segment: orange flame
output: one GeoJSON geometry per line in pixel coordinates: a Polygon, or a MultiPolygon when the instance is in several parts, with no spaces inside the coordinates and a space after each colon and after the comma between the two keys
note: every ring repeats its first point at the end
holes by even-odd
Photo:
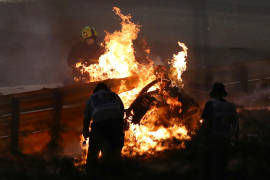
{"type": "Polygon", "coordinates": [[[181,48],[182,46],[183,51],[181,51],[177,54],[175,54],[174,53],[173,58],[169,63],[171,65],[170,69],[170,73],[169,75],[173,85],[176,86],[183,87],[182,78],[181,76],[186,69],[186,62],[187,52],[188,48],[186,47],[184,43],[178,42],[178,44],[181,48]]]}
{"type": "Polygon", "coordinates": [[[139,26],[131,22],[131,16],[124,16],[121,12],[119,8],[115,7],[113,9],[114,13],[121,18],[122,22],[121,23],[122,27],[120,31],[116,31],[111,34],[106,31],[106,36],[104,41],[105,47],[105,52],[99,59],[99,64],[93,64],[87,67],[81,63],[77,63],[76,67],[82,66],[83,71],[89,72],[90,76],[90,82],[96,81],[100,81],[108,79],[129,77],[138,70],[138,64],[135,59],[133,45],[133,40],[135,40],[139,31],[139,26]]]}
{"type": "Polygon", "coordinates": [[[102,157],[102,153],[101,149],[98,153],[98,159],[101,159],[102,157]]]}
{"type": "Polygon", "coordinates": [[[76,160],[78,161],[73,165],[77,166],[81,165],[86,164],[87,160],[87,157],[89,145],[89,139],[85,139],[81,133],[80,139],[80,143],[82,152],[82,156],[76,160]]]}
{"type": "MultiPolygon", "coordinates": [[[[140,155],[154,154],[156,152],[162,151],[170,148],[169,144],[164,144],[165,141],[169,142],[175,138],[179,140],[188,140],[191,138],[187,135],[187,131],[185,127],[180,125],[176,125],[170,126],[166,128],[162,126],[156,126],[154,125],[157,119],[160,112],[158,108],[153,108],[147,112],[147,113],[143,118],[140,125],[136,124],[131,124],[130,129],[126,132],[125,137],[125,145],[122,150],[122,154],[129,157],[140,155]]],[[[183,143],[177,146],[179,147],[174,146],[174,148],[183,148],[183,143]]]]}
{"type": "MultiPolygon", "coordinates": [[[[82,67],[81,71],[90,73],[90,82],[99,81],[107,79],[120,78],[128,77],[134,74],[139,75],[139,83],[135,89],[119,94],[123,102],[126,110],[136,98],[141,90],[149,83],[156,79],[154,71],[155,67],[153,61],[146,65],[138,63],[135,59],[133,44],[133,40],[135,40],[140,30],[140,26],[132,22],[130,14],[126,16],[121,13],[120,8],[114,7],[113,10],[115,14],[121,18],[121,30],[110,33],[107,32],[104,41],[106,51],[99,59],[99,64],[93,64],[87,67],[80,63],[77,64],[77,67],[82,67]]],[[[187,129],[179,123],[173,123],[167,126],[156,125],[156,121],[161,117],[160,110],[156,107],[152,107],[144,116],[140,125],[130,123],[130,128],[125,134],[125,143],[121,154],[130,157],[138,155],[153,154],[158,151],[162,151],[171,147],[164,142],[174,139],[183,140],[187,140],[191,138],[187,135],[187,129]]],[[[184,50],[173,56],[173,60],[169,62],[172,65],[170,77],[176,82],[181,82],[181,74],[185,69],[186,64],[182,62],[185,61],[187,48],[183,44],[179,42],[179,45],[183,47],[184,50]]],[[[167,99],[167,104],[180,107],[183,105],[176,99],[171,98],[167,99]]],[[[149,89],[150,92],[156,89],[160,90],[161,88],[159,84],[158,84],[149,89]]],[[[177,148],[183,147],[183,144],[179,144],[177,148]]],[[[171,119],[172,123],[178,120],[171,119]]],[[[145,51],[150,53],[150,49],[145,51]]],[[[124,84],[120,87],[123,88],[124,84]]]]}

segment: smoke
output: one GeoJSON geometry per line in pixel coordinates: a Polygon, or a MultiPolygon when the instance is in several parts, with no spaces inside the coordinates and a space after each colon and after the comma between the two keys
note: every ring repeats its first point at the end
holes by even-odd
{"type": "MultiPolygon", "coordinates": [[[[0,0],[0,35],[1,39],[0,46],[0,86],[7,86],[30,85],[40,84],[63,83],[71,80],[71,72],[66,62],[67,55],[72,46],[79,41],[79,33],[81,28],[86,25],[94,26],[98,32],[100,41],[101,41],[105,35],[104,30],[111,32],[119,28],[119,24],[117,18],[112,14],[112,6],[118,6],[126,13],[131,13],[134,17],[135,21],[141,21],[143,26],[148,23],[143,19],[148,18],[151,22],[155,16],[144,16],[145,10],[141,4],[139,5],[132,1],[128,3],[117,1],[105,1],[63,0],[29,0],[24,1],[12,0],[0,0]],[[138,9],[135,13],[132,9],[135,4],[138,9]]],[[[157,37],[160,42],[168,37],[165,33],[152,35],[159,28],[151,25],[151,27],[146,26],[144,37],[148,36],[153,39],[157,37]]],[[[152,50],[164,59],[165,54],[173,54],[166,51],[160,53],[159,49],[171,49],[165,48],[162,44],[154,43],[157,48],[152,50]]],[[[158,21],[151,24],[158,24],[163,27],[158,21]]],[[[176,40],[173,43],[175,47],[176,40]]]]}
{"type": "Polygon", "coordinates": [[[1,39],[0,46],[0,86],[9,86],[28,85],[41,84],[62,83],[71,82],[72,78],[70,69],[67,65],[66,60],[69,51],[74,44],[79,42],[79,33],[81,28],[86,25],[92,25],[98,30],[101,40],[102,38],[104,29],[110,30],[110,22],[112,18],[111,6],[105,6],[94,2],[63,0],[53,1],[47,0],[41,1],[0,1],[0,35],[1,39]],[[102,14],[106,17],[94,18],[94,14],[100,14],[99,10],[103,8],[107,13],[102,14]],[[105,23],[109,28],[105,28],[104,25],[105,23]],[[97,21],[102,20],[102,22],[97,21]]]}
{"type": "Polygon", "coordinates": [[[158,66],[159,65],[163,65],[161,66],[167,65],[163,60],[162,62],[162,58],[159,56],[154,56],[150,58],[153,59],[153,60],[156,66],[157,65],[158,66]]]}
{"type": "Polygon", "coordinates": [[[24,2],[28,2],[33,1],[35,0],[0,0],[0,2],[9,3],[13,3],[24,2]]]}
{"type": "MultiPolygon", "coordinates": [[[[116,23],[116,19],[112,12],[112,7],[117,6],[123,9],[124,13],[131,13],[135,22],[143,26],[142,36],[147,39],[151,47],[152,52],[164,60],[176,52],[174,49],[178,40],[184,42],[192,49],[189,45],[192,38],[192,16],[191,1],[181,1],[173,0],[169,1],[155,0],[150,0],[138,3],[138,1],[132,0],[119,1],[75,0],[0,0],[0,86],[10,86],[30,84],[39,84],[58,83],[65,82],[71,79],[71,73],[69,68],[66,63],[66,59],[71,46],[78,42],[80,29],[86,25],[94,26],[98,32],[101,41],[105,35],[104,30],[111,32],[119,28],[119,23],[116,23]]],[[[269,6],[269,2],[265,0],[262,4],[249,0],[249,3],[239,3],[239,16],[224,18],[224,16],[233,4],[230,2],[224,0],[211,4],[211,12],[213,16],[211,28],[211,46],[225,47],[230,47],[235,46],[239,47],[260,48],[265,48],[269,47],[270,41],[267,39],[269,30],[268,12],[263,13],[264,19],[252,10],[251,5],[255,4],[261,10],[269,6]],[[221,36],[220,32],[226,32],[226,36],[221,36]],[[245,31],[248,27],[249,31],[245,31]]],[[[220,57],[224,57],[223,52],[216,56],[214,55],[209,63],[216,62],[222,63],[227,61],[223,60],[215,61],[220,57]]]]}
{"type": "Polygon", "coordinates": [[[232,102],[233,102],[238,106],[249,109],[250,108],[270,108],[270,89],[257,89],[252,92],[247,94],[245,93],[239,94],[241,95],[234,96],[231,98],[232,102]]]}
{"type": "Polygon", "coordinates": [[[1,22],[0,26],[1,32],[1,39],[5,39],[0,42],[0,48],[3,53],[1,53],[0,86],[9,86],[31,84],[43,84],[61,81],[66,70],[65,64],[61,58],[61,43],[57,42],[53,39],[53,29],[52,25],[54,21],[52,14],[51,16],[46,15],[46,11],[50,11],[51,7],[44,2],[36,3],[30,3],[29,1],[21,3],[15,3],[20,1],[8,1],[14,3],[7,5],[0,3],[1,13],[1,22]]]}
{"type": "Polygon", "coordinates": [[[0,35],[1,39],[0,46],[0,86],[8,86],[31,85],[59,83],[63,83],[70,82],[72,78],[70,69],[67,65],[66,60],[69,51],[73,45],[79,41],[79,33],[81,28],[86,25],[94,26],[97,30],[101,42],[105,35],[104,30],[111,32],[117,29],[119,25],[116,20],[112,12],[112,8],[115,4],[109,2],[87,1],[57,0],[59,1],[46,0],[34,1],[0,1],[0,35]]]}

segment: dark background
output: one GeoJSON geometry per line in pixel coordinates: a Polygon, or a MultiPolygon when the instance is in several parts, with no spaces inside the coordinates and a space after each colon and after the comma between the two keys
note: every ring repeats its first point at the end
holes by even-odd
{"type": "Polygon", "coordinates": [[[96,28],[102,41],[105,34],[104,30],[111,32],[119,28],[119,18],[112,13],[112,6],[119,6],[124,14],[130,13],[135,22],[142,25],[140,36],[149,42],[154,57],[159,56],[164,60],[168,59],[178,49],[177,41],[185,42],[190,49],[189,68],[196,68],[227,65],[237,62],[243,62],[269,59],[270,35],[270,1],[266,0],[255,1],[251,0],[201,0],[202,4],[198,4],[196,0],[125,0],[58,0],[10,1],[0,0],[0,86],[14,86],[32,84],[61,83],[70,77],[70,72],[66,62],[66,58],[71,46],[79,40],[79,30],[86,25],[90,25],[96,28]],[[202,53],[192,53],[195,47],[201,48],[202,53]]]}

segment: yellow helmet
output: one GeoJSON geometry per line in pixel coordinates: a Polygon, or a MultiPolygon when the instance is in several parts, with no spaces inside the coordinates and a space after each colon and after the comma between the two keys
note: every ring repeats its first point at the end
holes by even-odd
{"type": "Polygon", "coordinates": [[[89,26],[85,26],[81,31],[81,37],[83,40],[88,38],[97,37],[97,33],[95,29],[94,28],[89,26]]]}

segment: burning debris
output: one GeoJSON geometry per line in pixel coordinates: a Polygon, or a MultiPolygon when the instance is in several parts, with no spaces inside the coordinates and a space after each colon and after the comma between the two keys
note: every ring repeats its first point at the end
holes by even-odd
{"type": "MultiPolygon", "coordinates": [[[[183,84],[181,77],[186,68],[187,47],[182,43],[178,42],[179,46],[183,49],[169,61],[170,69],[163,66],[155,66],[153,60],[147,59],[146,63],[142,64],[137,61],[135,55],[135,51],[133,47],[133,41],[136,40],[141,27],[132,22],[130,14],[126,16],[121,13],[120,8],[114,7],[113,10],[115,14],[121,18],[121,30],[110,33],[106,32],[106,36],[104,42],[105,53],[99,57],[98,63],[87,66],[81,63],[77,63],[76,67],[80,70],[82,76],[87,75],[84,81],[89,82],[94,82],[108,79],[129,77],[134,75],[138,76],[139,82],[136,88],[129,91],[124,92],[119,95],[124,103],[126,111],[125,119],[127,123],[127,130],[125,134],[125,144],[122,151],[122,156],[133,157],[139,155],[151,155],[163,150],[175,148],[184,148],[184,140],[189,140],[191,136],[199,126],[199,116],[200,112],[199,107],[189,96],[185,94],[182,88],[183,84]]],[[[84,153],[83,164],[86,159],[87,150],[88,146],[84,145],[83,148],[84,153]]],[[[74,80],[84,79],[76,76],[74,80]]],[[[121,85],[120,89],[125,89],[125,85],[121,85]]],[[[144,51],[149,53],[149,48],[144,51]]]]}
{"type": "Polygon", "coordinates": [[[123,155],[129,156],[145,155],[149,154],[153,155],[157,152],[173,148],[185,148],[183,141],[190,140],[192,134],[199,126],[198,121],[200,113],[198,106],[194,101],[182,92],[184,90],[171,86],[171,81],[158,79],[146,85],[126,111],[126,120],[129,124],[125,142],[126,142],[122,152],[123,155]],[[158,84],[163,88],[150,91],[148,90],[152,87],[158,84]],[[193,104],[187,104],[186,102],[189,102],[193,104]],[[193,108],[193,112],[189,111],[193,108]]]}

